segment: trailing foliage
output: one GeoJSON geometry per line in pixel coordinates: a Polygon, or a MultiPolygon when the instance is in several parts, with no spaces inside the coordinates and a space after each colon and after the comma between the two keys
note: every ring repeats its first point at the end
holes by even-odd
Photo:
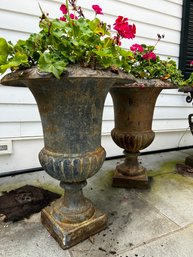
{"type": "Polygon", "coordinates": [[[92,5],[95,12],[95,19],[91,20],[85,18],[81,9],[82,8],[76,6],[75,1],[71,1],[73,11],[78,13],[79,18],[73,14],[69,13],[68,2],[67,0],[66,5],[62,5],[59,9],[63,12],[63,16],[59,19],[59,18],[51,20],[42,11],[42,16],[39,23],[40,31],[39,33],[31,34],[27,40],[20,40],[14,45],[2,38],[0,38],[0,74],[4,73],[9,68],[13,71],[17,69],[25,69],[37,65],[40,71],[51,72],[58,78],[69,64],[79,64],[84,67],[110,69],[118,69],[126,65],[121,63],[126,61],[120,57],[124,51],[119,47],[120,38],[134,38],[135,28],[128,24],[127,19],[120,16],[118,26],[115,20],[115,25],[117,25],[116,40],[114,35],[111,35],[110,28],[107,24],[100,21],[96,16],[98,14],[102,14],[100,7],[96,5],[92,5]],[[125,32],[121,30],[124,26],[125,32]],[[121,23],[121,19],[125,20],[121,23]]]}
{"type": "Polygon", "coordinates": [[[156,46],[163,36],[158,35],[158,39],[155,45],[155,46],[148,46],[144,44],[140,45],[139,44],[135,44],[130,47],[130,50],[134,53],[133,58],[131,58],[129,62],[131,67],[130,71],[135,77],[145,79],[160,79],[164,81],[169,81],[179,86],[183,84],[184,83],[183,76],[181,72],[177,67],[176,62],[170,58],[163,60],[157,55],[154,52],[156,46]]]}
{"type": "Polygon", "coordinates": [[[84,15],[80,6],[77,6],[77,0],[66,0],[66,3],[61,5],[60,8],[62,14],[61,18],[51,19],[41,10],[42,14],[39,24],[40,30],[38,33],[31,34],[27,40],[19,40],[15,45],[10,42],[7,42],[4,38],[0,38],[0,73],[2,74],[9,69],[12,71],[19,69],[26,69],[37,65],[40,71],[52,73],[55,77],[59,78],[68,65],[78,64],[84,67],[88,67],[94,69],[109,69],[116,73],[120,70],[131,73],[137,78],[149,79],[156,78],[163,80],[169,81],[179,86],[193,85],[193,74],[185,81],[182,74],[177,67],[176,62],[170,58],[163,60],[154,52],[157,44],[164,36],[159,35],[155,46],[133,44],[128,51],[121,47],[121,42],[122,38],[131,39],[135,38],[136,28],[134,24],[128,24],[128,18],[118,16],[113,25],[113,32],[111,26],[101,21],[96,15],[103,15],[102,9],[97,5],[92,6],[95,15],[94,19],[88,20],[84,15]]]}

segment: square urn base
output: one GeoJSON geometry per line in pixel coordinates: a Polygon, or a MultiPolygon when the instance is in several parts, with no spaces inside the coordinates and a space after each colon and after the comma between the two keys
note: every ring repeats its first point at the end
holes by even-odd
{"type": "Polygon", "coordinates": [[[115,187],[127,188],[144,189],[148,189],[149,187],[149,182],[148,177],[146,171],[144,174],[137,176],[125,176],[120,173],[116,170],[114,175],[113,180],[112,186],[115,187]]]}
{"type": "Polygon", "coordinates": [[[41,221],[51,235],[59,244],[63,249],[67,249],[77,244],[95,234],[99,232],[107,227],[107,215],[96,209],[95,212],[91,218],[81,223],[69,224],[58,221],[53,217],[51,206],[47,206],[49,207],[44,208],[41,213],[41,221]]]}
{"type": "Polygon", "coordinates": [[[193,167],[193,155],[189,155],[191,156],[186,157],[185,162],[185,164],[190,166],[193,167]]]}

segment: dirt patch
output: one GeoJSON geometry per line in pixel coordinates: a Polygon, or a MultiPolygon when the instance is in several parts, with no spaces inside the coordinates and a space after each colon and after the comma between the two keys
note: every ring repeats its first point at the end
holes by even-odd
{"type": "Polygon", "coordinates": [[[32,214],[40,212],[42,209],[61,196],[61,195],[51,192],[47,190],[29,185],[24,186],[14,190],[12,190],[9,192],[3,192],[3,194],[0,198],[0,214],[4,222],[13,221],[13,222],[21,220],[25,218],[29,218],[32,214]]]}
{"type": "Polygon", "coordinates": [[[180,174],[180,175],[193,177],[193,167],[190,166],[185,164],[176,164],[176,173],[180,174]]]}

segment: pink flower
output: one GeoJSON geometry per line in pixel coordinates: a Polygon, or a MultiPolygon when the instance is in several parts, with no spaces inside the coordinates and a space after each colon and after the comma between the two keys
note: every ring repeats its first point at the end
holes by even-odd
{"type": "Polygon", "coordinates": [[[193,61],[191,61],[190,64],[190,66],[193,66],[193,61]]]}
{"type": "Polygon", "coordinates": [[[149,52],[147,53],[142,56],[143,58],[144,59],[149,60],[153,59],[152,60],[156,61],[156,54],[152,52],[149,52]]]}
{"type": "Polygon", "coordinates": [[[142,53],[144,50],[142,46],[138,44],[133,44],[130,48],[131,51],[136,52],[137,51],[142,53]]]}
{"type": "Polygon", "coordinates": [[[92,5],[92,7],[96,14],[103,14],[102,10],[99,5],[92,5]]]}
{"type": "Polygon", "coordinates": [[[70,16],[71,19],[76,19],[77,21],[78,17],[71,13],[70,16]]]}
{"type": "Polygon", "coordinates": [[[67,18],[63,17],[58,18],[62,21],[66,21],[66,19],[67,18]]]}
{"type": "Polygon", "coordinates": [[[117,30],[117,31],[122,38],[132,39],[135,38],[136,30],[136,28],[134,24],[133,25],[129,25],[128,20],[128,18],[124,18],[123,16],[118,16],[118,17],[113,25],[114,25],[114,29],[117,30]]]}
{"type": "Polygon", "coordinates": [[[61,10],[63,14],[67,14],[68,13],[68,9],[67,9],[66,5],[62,4],[60,7],[60,11],[61,10]]]}

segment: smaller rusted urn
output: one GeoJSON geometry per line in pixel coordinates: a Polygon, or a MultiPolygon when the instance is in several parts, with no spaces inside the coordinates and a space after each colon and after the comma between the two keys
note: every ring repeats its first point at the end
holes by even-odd
{"type": "Polygon", "coordinates": [[[129,75],[119,73],[115,74],[109,71],[95,70],[73,66],[68,68],[59,80],[47,73],[39,73],[36,67],[23,72],[19,71],[7,75],[2,79],[1,83],[6,85],[17,86],[23,85],[29,88],[36,100],[41,118],[44,137],[44,147],[39,154],[39,159],[42,166],[47,173],[54,178],[60,181],[60,185],[65,191],[64,196],[54,202],[49,206],[42,210],[41,219],[43,224],[64,250],[80,242],[106,228],[107,224],[107,215],[97,209],[91,201],[84,197],[82,189],[87,184],[86,180],[97,172],[101,167],[105,159],[106,154],[104,149],[101,145],[101,130],[103,109],[106,96],[111,86],[116,82],[125,83],[129,80],[129,75]]]}
{"type": "MultiPolygon", "coordinates": [[[[193,100],[193,88],[189,86],[184,86],[186,87],[181,88],[177,91],[182,92],[183,92],[187,94],[188,92],[188,95],[186,97],[186,101],[187,103],[191,103],[193,100]]],[[[190,129],[190,131],[192,134],[193,136],[193,115],[192,113],[188,115],[188,121],[190,129]]],[[[185,164],[189,166],[193,167],[193,155],[189,155],[191,156],[187,156],[185,160],[185,164]]]]}
{"type": "Polygon", "coordinates": [[[112,97],[114,106],[115,126],[111,133],[113,141],[120,147],[124,149],[125,158],[124,163],[117,166],[113,180],[113,186],[115,187],[134,188],[145,189],[149,187],[148,178],[146,169],[139,162],[138,157],[140,153],[139,151],[146,148],[153,142],[155,135],[154,131],[152,129],[152,123],[155,104],[156,100],[162,89],[167,88],[175,88],[173,84],[164,82],[160,80],[150,80],[138,80],[134,83],[123,85],[115,85],[109,90],[112,97]]]}

